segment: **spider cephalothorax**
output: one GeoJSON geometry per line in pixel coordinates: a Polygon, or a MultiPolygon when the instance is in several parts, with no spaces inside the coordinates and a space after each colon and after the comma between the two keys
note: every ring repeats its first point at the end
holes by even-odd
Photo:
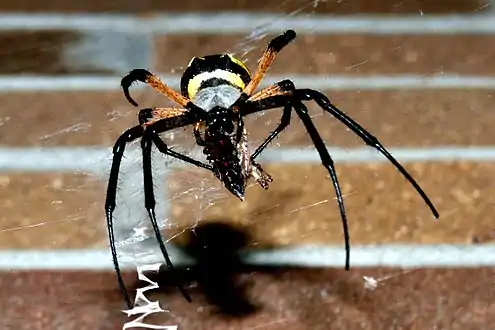
{"type": "MultiPolygon", "coordinates": [[[[376,149],[385,156],[414,187],[437,218],[439,214],[425,193],[411,176],[373,135],[330,102],[324,94],[312,89],[297,89],[291,80],[284,80],[255,92],[275,58],[277,53],[296,37],[295,31],[289,30],[270,41],[258,64],[256,72],[252,76],[245,63],[228,54],[212,55],[193,58],[182,76],[180,93],[173,90],[152,73],[143,69],[134,69],[121,80],[125,96],[133,105],[138,106],[129,93],[129,88],[134,81],[144,82],[177,104],[179,107],[142,109],[139,114],[139,124],[127,130],[117,139],[113,151],[114,155],[109,178],[105,208],[111,250],[120,288],[129,307],[131,306],[118,263],[113,231],[113,214],[116,204],[116,192],[120,165],[127,143],[140,138],[142,150],[145,206],[162,253],[169,268],[173,267],[164,244],[156,218],[151,163],[151,149],[153,143],[160,152],[212,172],[232,194],[244,201],[246,183],[251,176],[261,187],[267,189],[272,179],[255,160],[274,138],[290,125],[291,115],[293,110],[300,119],[320,156],[322,164],[327,170],[335,191],[342,220],[346,253],[345,269],[349,269],[350,248],[346,214],[342,194],[333,161],[303,102],[312,101],[341,122],[357,135],[368,145],[376,149]],[[251,154],[248,149],[247,132],[242,118],[251,114],[278,108],[283,108],[280,123],[251,154]],[[172,129],[192,125],[197,144],[202,147],[207,160],[206,164],[170,149],[158,134],[172,129]]],[[[178,285],[184,296],[190,301],[190,297],[182,287],[178,285]]]]}

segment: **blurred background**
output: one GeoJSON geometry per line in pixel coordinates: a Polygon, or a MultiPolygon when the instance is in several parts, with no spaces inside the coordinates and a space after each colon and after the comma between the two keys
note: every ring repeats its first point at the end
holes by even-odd
{"type": "MultiPolygon", "coordinates": [[[[495,21],[490,0],[414,1],[387,0],[185,1],[0,1],[0,285],[1,329],[120,329],[128,320],[112,269],[103,209],[112,145],[121,132],[137,123],[137,109],[126,101],[119,87],[121,77],[134,68],[148,68],[177,90],[181,74],[193,56],[230,52],[244,60],[253,71],[268,41],[287,28],[295,29],[299,37],[279,54],[263,86],[290,77],[298,87],[318,89],[387,146],[418,181],[441,213],[436,222],[419,196],[394,168],[335,119],[311,104],[312,116],[335,159],[348,213],[351,242],[351,271],[345,272],[342,226],[332,184],[298,118],[293,117],[291,126],[269,147],[262,165],[275,178],[268,192],[252,184],[243,203],[226,193],[219,182],[208,173],[157,158],[153,162],[163,164],[156,183],[163,231],[173,244],[198,261],[197,267],[181,267],[182,277],[194,300],[187,304],[165,276],[156,278],[164,287],[152,295],[168,312],[151,319],[157,324],[175,325],[183,329],[495,329],[494,247],[495,225],[493,214],[495,138],[491,131],[495,120],[493,90],[495,86],[495,21]],[[238,248],[253,249],[248,265],[232,257],[238,248]]],[[[144,219],[139,180],[129,181],[140,169],[125,166],[115,222],[123,236],[131,234],[134,225],[144,219]]],[[[277,124],[282,111],[273,110],[251,117],[246,124],[253,149],[277,124]]],[[[131,91],[141,108],[171,104],[149,88],[135,85],[131,91]]],[[[178,151],[195,152],[190,128],[167,133],[163,138],[178,151]]],[[[125,275],[130,288],[139,287],[134,271],[125,275]]],[[[142,257],[153,254],[146,244],[138,250],[142,257]]],[[[139,163],[139,156],[128,156],[127,161],[139,163]]]]}

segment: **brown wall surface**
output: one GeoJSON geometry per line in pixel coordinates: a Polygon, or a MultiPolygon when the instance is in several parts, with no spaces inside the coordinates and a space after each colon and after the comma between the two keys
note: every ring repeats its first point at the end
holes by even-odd
{"type": "MultiPolygon", "coordinates": [[[[176,316],[162,321],[177,323],[180,329],[483,329],[495,328],[495,291],[493,285],[494,269],[422,269],[404,273],[398,269],[353,269],[350,273],[339,270],[249,269],[238,280],[247,286],[248,297],[259,309],[243,318],[226,318],[216,313],[200,291],[195,277],[190,287],[194,300],[190,306],[172,289],[153,295],[176,316]],[[363,275],[383,280],[376,290],[365,289],[363,275]]],[[[439,209],[442,218],[435,222],[418,195],[390,164],[348,164],[337,162],[336,167],[345,194],[352,244],[412,243],[417,244],[472,244],[493,242],[495,227],[492,197],[495,193],[495,164],[486,162],[409,163],[405,164],[439,209]]],[[[200,218],[204,223],[222,220],[250,234],[249,246],[270,247],[304,244],[342,244],[341,224],[329,176],[319,164],[294,165],[269,164],[264,167],[276,178],[269,191],[250,186],[244,204],[223,193],[205,212],[199,205],[210,202],[203,192],[188,194],[200,185],[223,189],[211,174],[191,169],[177,171],[170,177],[171,217],[177,227],[164,232],[171,235],[186,230],[200,218]]],[[[494,75],[493,35],[398,35],[376,36],[361,34],[316,35],[302,34],[277,57],[272,73],[289,77],[294,74],[345,75],[443,74],[494,75]]],[[[50,250],[107,248],[103,209],[107,177],[76,173],[17,173],[0,173],[0,247],[4,250],[50,250]]],[[[388,147],[493,146],[494,100],[492,90],[467,89],[432,89],[372,91],[324,91],[334,103],[366,127],[388,147]]],[[[122,131],[136,123],[136,109],[127,103],[120,91],[37,92],[0,93],[0,143],[2,147],[32,147],[111,146],[122,131]]],[[[124,307],[112,272],[67,271],[53,272],[0,272],[1,329],[121,329],[126,317],[118,311],[124,307]]],[[[141,13],[233,10],[290,13],[301,8],[306,13],[336,13],[427,14],[478,13],[488,8],[487,1],[320,1],[315,8],[310,1],[174,1],[5,1],[0,1],[0,11],[122,13],[141,13]]],[[[75,70],[61,61],[61,52],[79,39],[80,35],[65,31],[45,32],[0,32],[0,74],[108,74],[89,67],[75,70]]],[[[156,35],[154,71],[179,73],[192,57],[229,50],[246,40],[244,36],[156,35]]],[[[348,148],[363,146],[363,142],[315,106],[309,107],[327,145],[348,148]]],[[[251,141],[261,141],[278,122],[281,113],[275,110],[247,121],[251,141]]],[[[275,143],[284,146],[311,146],[311,142],[297,118],[275,143]]],[[[166,105],[166,101],[150,89],[132,92],[142,107],[166,105]]],[[[189,129],[176,131],[175,144],[187,148],[193,141],[189,129]]],[[[248,65],[253,66],[269,36],[265,37],[249,55],[248,65]]],[[[174,242],[185,245],[185,235],[179,235],[174,242]]],[[[128,283],[133,282],[134,274],[129,274],[128,283]]]]}

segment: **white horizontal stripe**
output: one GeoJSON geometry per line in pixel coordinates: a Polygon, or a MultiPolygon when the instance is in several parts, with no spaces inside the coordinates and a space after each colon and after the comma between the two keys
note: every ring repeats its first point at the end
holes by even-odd
{"type": "MultiPolygon", "coordinates": [[[[351,246],[351,267],[397,267],[406,268],[429,267],[495,267],[495,245],[378,245],[374,246],[351,246]]],[[[0,270],[4,271],[15,270],[113,270],[113,266],[110,252],[105,250],[13,250],[11,251],[0,251],[0,270]]],[[[242,254],[242,258],[247,264],[258,265],[319,267],[343,267],[345,258],[343,247],[335,246],[304,246],[298,247],[260,251],[250,251],[242,254]]],[[[174,249],[169,249],[172,260],[176,265],[191,265],[193,261],[174,249]]],[[[139,264],[159,262],[159,257],[139,261],[139,264]]],[[[135,268],[133,261],[122,263],[123,268],[135,268]]]]}
{"type": "MultiPolygon", "coordinates": [[[[423,75],[408,74],[388,75],[357,76],[335,75],[305,75],[287,73],[283,75],[269,75],[261,82],[261,88],[285,79],[292,79],[298,88],[302,88],[342,90],[386,90],[419,89],[495,89],[495,77],[489,76],[472,76],[451,74],[423,75]]],[[[0,75],[0,93],[46,91],[119,91],[122,77],[108,76],[32,76],[28,75],[16,76],[0,75]]],[[[179,89],[180,75],[159,74],[163,81],[173,88],[179,89]]],[[[144,88],[145,84],[135,84],[132,89],[144,88]]]]}
{"type": "MultiPolygon", "coordinates": [[[[388,148],[389,152],[401,162],[421,162],[444,161],[495,161],[495,148],[491,147],[446,147],[410,148],[388,148]]],[[[319,163],[320,159],[318,153],[311,147],[303,149],[291,148],[280,148],[267,150],[260,158],[270,162],[293,163],[319,163]]],[[[371,162],[389,162],[384,156],[374,149],[370,147],[362,148],[328,148],[330,154],[335,161],[352,163],[371,162]]]]}
{"type": "MultiPolygon", "coordinates": [[[[398,267],[405,268],[428,267],[468,267],[495,266],[495,245],[377,245],[375,246],[351,246],[351,267],[398,267]]],[[[313,246],[289,248],[255,252],[247,255],[245,259],[247,264],[268,265],[289,265],[309,267],[344,267],[345,253],[344,248],[333,246],[313,246]]]]}
{"type": "MultiPolygon", "coordinates": [[[[24,171],[39,172],[62,171],[101,172],[109,170],[112,153],[110,148],[60,147],[56,148],[0,148],[0,171],[24,171]]],[[[423,162],[462,161],[491,162],[495,161],[495,147],[431,147],[429,148],[389,148],[390,153],[401,162],[423,162]]],[[[260,161],[275,163],[320,163],[319,154],[311,147],[306,148],[277,148],[267,149],[260,157],[260,161]]],[[[336,162],[355,163],[380,162],[387,162],[386,158],[370,147],[361,148],[327,148],[336,162]]],[[[126,154],[129,158],[140,157],[139,151],[133,150],[126,154]],[[134,156],[130,152],[137,152],[134,156]]],[[[172,163],[176,166],[182,166],[181,163],[172,163]]]]}
{"type": "Polygon", "coordinates": [[[386,16],[354,15],[350,16],[322,15],[315,16],[274,14],[260,12],[256,13],[228,12],[219,13],[193,13],[159,14],[148,16],[96,14],[19,14],[9,13],[0,15],[0,31],[19,30],[73,30],[94,31],[109,30],[117,32],[142,33],[213,34],[251,33],[257,30],[261,33],[279,33],[283,30],[293,29],[301,33],[355,33],[378,34],[440,34],[479,33],[495,33],[495,22],[492,16],[488,14],[452,15],[402,15],[386,16]]]}

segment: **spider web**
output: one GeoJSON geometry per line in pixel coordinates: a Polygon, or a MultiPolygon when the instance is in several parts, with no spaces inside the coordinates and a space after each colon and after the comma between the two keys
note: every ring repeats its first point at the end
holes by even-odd
{"type": "MultiPolygon", "coordinates": [[[[220,201],[227,201],[232,197],[214,177],[194,168],[182,166],[177,160],[165,157],[153,146],[152,161],[154,180],[155,196],[159,196],[157,200],[156,211],[157,219],[165,219],[159,225],[163,232],[167,233],[164,238],[166,242],[178,242],[181,246],[181,236],[188,233],[194,234],[197,227],[205,221],[205,214],[220,201]],[[179,203],[188,208],[187,222],[177,223],[180,218],[171,214],[170,204],[179,203]],[[181,172],[180,179],[172,177],[177,170],[181,172]]],[[[142,275],[141,269],[146,268],[163,258],[150,225],[147,213],[143,212],[144,198],[142,186],[142,161],[139,142],[134,142],[129,145],[122,167],[117,198],[120,203],[114,214],[115,219],[121,219],[116,229],[116,238],[120,252],[121,262],[127,259],[137,265],[138,273],[142,275]]],[[[226,51],[244,60],[253,71],[260,56],[271,36],[265,30],[267,26],[257,26],[250,34],[226,51]]],[[[196,145],[189,130],[177,129],[161,134],[164,141],[174,150],[205,162],[206,160],[200,149],[196,145]],[[175,142],[178,137],[181,142],[175,142]]],[[[135,309],[125,312],[132,315],[136,309],[142,312],[140,317],[126,324],[136,326],[136,322],[145,328],[147,323],[142,323],[144,318],[154,313],[166,312],[153,302],[140,297],[142,288],[138,290],[135,309]]],[[[266,134],[279,122],[264,119],[262,113],[247,121],[248,126],[264,125],[266,134]]],[[[313,16],[312,9],[317,7],[319,0],[309,2],[288,13],[282,19],[305,12],[309,16],[313,16]]],[[[263,140],[252,139],[248,143],[252,152],[263,140]]],[[[143,289],[154,288],[158,284],[147,279],[146,282],[151,284],[143,289]]],[[[218,52],[223,50],[209,51],[207,47],[201,50],[202,54],[218,52]]],[[[284,1],[280,6],[295,7],[290,1],[284,1]]],[[[281,147],[280,141],[272,142],[272,147],[281,147]]],[[[252,189],[255,184],[250,183],[247,190],[252,189]]],[[[176,73],[184,68],[170,70],[176,73]]],[[[255,247],[258,242],[254,241],[250,244],[255,247]]],[[[210,217],[210,220],[217,221],[217,217],[210,217]]],[[[166,325],[162,329],[173,329],[166,325]]],[[[316,205],[328,201],[319,201],[316,205]]],[[[290,141],[290,134],[285,140],[290,141]]],[[[220,221],[226,220],[220,217],[220,221]]],[[[180,261],[185,259],[183,255],[180,261]]]]}
{"type": "MultiPolygon", "coordinates": [[[[153,147],[152,161],[153,165],[155,194],[166,198],[157,198],[156,213],[158,219],[165,219],[160,225],[166,242],[176,243],[180,246],[187,242],[182,236],[194,235],[197,227],[208,221],[234,223],[231,219],[227,219],[218,212],[218,205],[224,205],[232,202],[232,197],[215,178],[193,167],[181,166],[180,162],[163,156],[153,147]],[[178,208],[187,209],[186,215],[174,216],[170,204],[179,204],[178,208]]],[[[123,163],[117,199],[121,203],[115,214],[115,219],[120,219],[116,235],[121,257],[121,262],[127,259],[136,264],[140,275],[142,268],[161,260],[162,256],[149,223],[148,214],[143,211],[144,199],[142,184],[142,163],[139,142],[134,142],[129,147],[126,158],[123,163]],[[131,151],[135,156],[130,156],[131,151]]],[[[290,205],[290,197],[285,200],[289,205],[283,205],[270,202],[268,206],[251,214],[248,225],[241,218],[235,225],[247,229],[258,221],[254,216],[278,211],[289,216],[307,211],[312,208],[333,208],[338,215],[335,198],[311,199],[300,204],[290,205]]],[[[267,26],[259,26],[227,51],[244,60],[253,69],[271,36],[265,30],[267,26]]],[[[172,149],[200,160],[205,161],[200,149],[196,145],[189,130],[179,129],[162,134],[162,138],[172,149]]],[[[278,124],[280,114],[268,116],[265,111],[245,120],[248,130],[253,127],[263,127],[264,137],[278,124]]],[[[305,131],[298,118],[293,115],[290,128],[285,131],[271,144],[270,148],[280,148],[287,144],[293,144],[298,132],[305,131]]],[[[363,286],[369,290],[375,290],[391,279],[411,272],[406,270],[402,272],[394,272],[389,275],[380,277],[367,276],[363,277],[363,286]]],[[[140,322],[151,313],[165,312],[153,302],[141,298],[140,288],[136,301],[138,310],[143,311],[142,317],[128,323],[140,322]]],[[[285,241],[281,239],[275,244],[284,245],[297,244],[293,239],[310,241],[321,228],[315,228],[301,232],[285,241]]],[[[310,10],[318,6],[319,1],[311,1],[289,13],[282,19],[309,11],[308,16],[315,16],[310,10]]],[[[313,111],[312,117],[318,127],[323,127],[330,122],[329,117],[320,111],[313,111]]],[[[359,189],[344,186],[343,191],[346,200],[359,193],[359,189]]],[[[263,242],[254,238],[247,247],[265,247],[272,243],[263,242]]],[[[249,143],[251,151],[261,144],[263,139],[250,138],[249,143]]],[[[248,186],[247,195],[254,189],[261,189],[251,182],[248,186]]],[[[324,229],[341,232],[338,221],[334,227],[324,229]]],[[[203,54],[219,52],[219,50],[209,52],[207,47],[201,50],[203,54]]],[[[157,286],[156,282],[147,281],[152,287],[157,286]]],[[[181,67],[170,71],[179,72],[185,68],[181,67]]],[[[325,172],[321,171],[322,176],[330,179],[325,172]]],[[[282,5],[290,5],[291,1],[285,1],[282,5]]],[[[312,147],[308,138],[307,147],[312,147]]],[[[150,96],[143,99],[148,103],[147,98],[154,98],[150,96]]],[[[333,192],[330,184],[328,192],[333,192]]],[[[135,309],[126,312],[130,315],[135,309]]],[[[169,329],[167,324],[163,329],[169,329]]],[[[285,56],[282,51],[280,57],[285,56]]],[[[346,130],[345,126],[339,129],[346,130]]],[[[184,260],[183,256],[178,261],[184,260]]]]}
{"type": "MultiPolygon", "coordinates": [[[[329,191],[323,199],[310,194],[321,187],[309,187],[303,183],[317,176],[328,179],[326,172],[316,166],[299,166],[290,171],[276,172],[281,168],[271,164],[265,167],[274,177],[275,181],[269,191],[258,193],[263,189],[251,183],[247,191],[245,207],[232,208],[231,204],[238,203],[210,173],[196,169],[164,156],[153,147],[152,160],[157,219],[167,241],[182,247],[198,227],[205,223],[223,221],[248,231],[252,238],[248,244],[249,248],[275,247],[306,243],[342,242],[341,225],[330,182],[324,187],[329,191]],[[324,225],[320,223],[300,228],[299,223],[310,222],[315,210],[319,214],[334,213],[333,219],[324,225]],[[284,189],[291,185],[306,189],[284,189]]],[[[114,213],[115,232],[121,266],[135,267],[142,278],[146,278],[144,271],[156,271],[155,265],[163,259],[155,240],[144,205],[142,182],[142,162],[139,141],[128,145],[122,164],[117,197],[117,207],[114,213]]],[[[394,187],[388,194],[415,194],[407,184],[403,182],[391,166],[387,172],[371,169],[376,193],[370,193],[370,189],[354,184],[364,177],[337,164],[348,211],[357,208],[377,207],[376,194],[387,194],[388,174],[399,177],[400,188],[394,187]],[[353,181],[346,181],[347,174],[356,176],[353,181]]],[[[364,89],[341,94],[334,99],[335,103],[346,103],[345,111],[354,117],[359,111],[363,113],[361,124],[396,131],[398,140],[403,135],[414,136],[412,132],[403,127],[395,128],[393,122],[376,125],[384,119],[373,117],[370,104],[362,101],[368,94],[364,89]],[[352,108],[352,103],[343,101],[354,97],[360,100],[356,102],[359,108],[352,108]]],[[[228,50],[247,62],[248,66],[253,69],[271,35],[266,32],[266,26],[260,26],[244,37],[240,37],[228,50]]],[[[144,279],[149,285],[138,290],[136,309],[127,312],[132,320],[125,327],[136,326],[136,322],[146,323],[144,316],[156,312],[165,313],[166,317],[159,319],[164,324],[173,324],[176,318],[167,306],[161,306],[146,297],[147,290],[157,285],[152,280],[144,279]]],[[[87,208],[74,210],[68,219],[60,220],[81,227],[96,226],[95,232],[106,233],[104,215],[101,209],[102,196],[87,208]],[[93,222],[92,215],[98,220],[93,222]]],[[[279,121],[280,113],[259,113],[246,121],[250,134],[250,150],[254,149],[279,121]]],[[[59,188],[66,194],[68,200],[76,198],[77,194],[95,190],[95,182],[106,182],[111,160],[109,156],[95,160],[104,170],[100,174],[80,173],[90,179],[59,188]]],[[[52,146],[57,139],[70,139],[73,133],[89,132],[92,124],[89,116],[85,115],[86,109],[81,109],[80,116],[71,124],[38,137],[45,146],[52,146]]],[[[174,130],[163,135],[163,139],[175,150],[202,160],[201,150],[195,146],[190,128],[174,130]]],[[[381,242],[372,232],[382,230],[373,225],[372,216],[355,218],[349,215],[350,227],[362,226],[376,243],[400,241],[414,230],[419,231],[425,228],[404,228],[392,222],[397,227],[394,237],[388,237],[381,242]]],[[[285,18],[303,14],[308,17],[315,17],[314,11],[323,2],[287,0],[279,4],[286,14],[285,18]]],[[[297,117],[293,117],[291,126],[270,145],[271,150],[294,144],[300,145],[300,136],[306,134],[297,117]]],[[[361,284],[368,290],[376,292],[392,278],[407,276],[415,271],[391,271],[389,275],[379,277],[365,276],[361,284]]],[[[381,205],[391,213],[397,210],[398,221],[430,219],[420,200],[415,199],[415,209],[401,214],[396,205],[381,205]]],[[[315,107],[309,107],[318,129],[346,131],[344,127],[315,107]]],[[[149,91],[130,90],[142,107],[167,106],[167,101],[149,91]]],[[[109,97],[107,118],[110,122],[125,118],[135,118],[136,110],[129,105],[116,107],[109,97]]],[[[353,74],[381,62],[361,49],[364,54],[346,68],[353,74]]],[[[338,145],[347,149],[363,143],[350,133],[344,137],[330,135],[332,140],[326,140],[327,146],[338,145]]],[[[436,116],[428,112],[428,105],[418,99],[416,106],[397,110],[406,116],[415,111],[423,111],[425,122],[436,116]]],[[[2,232],[37,230],[43,235],[42,228],[58,221],[53,221],[26,226],[14,227],[5,226],[2,232]]],[[[471,205],[475,198],[459,189],[450,194],[465,205],[471,205]]],[[[449,222],[450,217],[463,209],[459,207],[441,210],[443,222],[449,222]]],[[[207,45],[196,51],[198,56],[225,50],[207,45]]],[[[330,64],[334,54],[315,51],[315,57],[330,64]]],[[[287,58],[295,54],[284,50],[274,64],[287,63],[287,58]]],[[[10,117],[0,116],[0,128],[9,125],[16,125],[10,117]]],[[[400,40],[395,46],[382,50],[385,55],[397,52],[401,47],[400,40]]],[[[179,264],[183,259],[179,250],[171,249],[173,259],[179,264]]],[[[46,207],[57,208],[65,200],[48,200],[46,207]]],[[[442,66],[423,72],[426,75],[445,71],[442,66]]],[[[98,248],[107,248],[106,238],[94,244],[98,248]]],[[[459,60],[458,65],[450,70],[462,70],[466,62],[459,60]]],[[[308,64],[307,73],[317,73],[319,69],[308,64]]],[[[308,137],[302,149],[311,149],[311,143],[308,137]]],[[[417,165],[415,173],[426,171],[425,166],[417,165]]],[[[408,54],[411,65],[419,54],[408,54]]],[[[180,73],[184,67],[177,67],[169,72],[180,73]]],[[[126,127],[114,127],[116,135],[126,127]]],[[[373,215],[382,216],[384,211],[374,211],[373,215]]],[[[162,329],[174,329],[169,325],[163,325],[162,329]]],[[[401,140],[398,144],[408,145],[408,141],[401,140]]],[[[351,268],[353,238],[351,235],[351,268]]],[[[60,236],[58,244],[67,239],[60,236]]],[[[295,47],[298,39],[287,48],[295,47]]],[[[434,136],[435,127],[429,126],[434,136]]],[[[349,43],[360,41],[350,38],[349,43]]],[[[384,97],[383,104],[391,101],[384,97]]],[[[286,77],[291,77],[288,67],[286,77]]],[[[189,57],[182,60],[186,65],[189,57]]],[[[451,129],[445,135],[453,134],[451,129]]],[[[429,14],[422,12],[417,15],[429,14]]]]}

